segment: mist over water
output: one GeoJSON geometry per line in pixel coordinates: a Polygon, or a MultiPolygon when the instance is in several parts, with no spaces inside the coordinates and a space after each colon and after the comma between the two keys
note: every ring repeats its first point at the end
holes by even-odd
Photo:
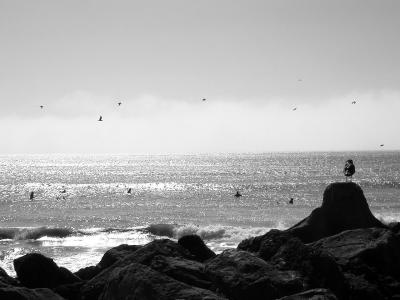
{"type": "Polygon", "coordinates": [[[107,249],[123,243],[144,244],[156,238],[165,237],[176,239],[186,234],[199,234],[213,250],[217,251],[236,246],[242,239],[263,233],[271,228],[287,228],[306,216],[321,204],[323,191],[328,184],[335,181],[344,181],[342,170],[345,160],[352,157],[356,166],[355,182],[361,185],[374,214],[387,221],[400,220],[400,152],[361,152],[353,153],[335,152],[329,153],[318,152],[312,153],[221,154],[217,155],[155,155],[151,156],[125,155],[0,155],[0,265],[12,274],[12,259],[29,252],[39,251],[54,258],[56,262],[75,271],[81,267],[96,264],[107,249]],[[238,198],[232,197],[238,189],[244,197],[238,198]],[[29,200],[29,194],[33,190],[35,194],[34,200],[29,200]],[[290,198],[294,198],[294,205],[287,204],[290,198]]]}

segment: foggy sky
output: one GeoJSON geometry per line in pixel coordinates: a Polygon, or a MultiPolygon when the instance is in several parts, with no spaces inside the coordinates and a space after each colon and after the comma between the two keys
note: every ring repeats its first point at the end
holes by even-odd
{"type": "Polygon", "coordinates": [[[0,153],[149,153],[297,151],[316,150],[375,150],[383,142],[387,149],[400,149],[398,112],[400,108],[400,1],[326,1],[322,0],[286,1],[186,1],[87,1],[30,1],[0,0],[0,153]],[[102,124],[95,120],[102,114],[105,120],[102,124]],[[124,102],[120,108],[115,105],[118,101],[124,102]]]}

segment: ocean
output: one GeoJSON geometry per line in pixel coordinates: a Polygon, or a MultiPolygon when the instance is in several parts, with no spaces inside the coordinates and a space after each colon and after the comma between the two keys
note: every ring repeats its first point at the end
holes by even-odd
{"type": "Polygon", "coordinates": [[[345,161],[352,158],[357,168],[353,181],[362,187],[371,209],[378,218],[385,221],[400,221],[400,152],[377,151],[373,152],[325,152],[289,153],[180,155],[0,155],[0,266],[10,274],[15,275],[12,263],[15,258],[31,252],[40,252],[54,259],[57,264],[73,271],[98,263],[105,251],[110,248],[122,244],[144,244],[158,238],[167,237],[175,240],[186,234],[198,233],[215,252],[234,247],[243,239],[264,233],[273,228],[285,229],[309,215],[312,210],[321,205],[323,191],[330,182],[345,181],[342,171],[345,161]],[[238,189],[243,196],[239,198],[233,197],[238,189]],[[34,199],[29,199],[30,192],[34,192],[34,199]],[[289,204],[290,198],[294,198],[294,204],[289,204]]]}

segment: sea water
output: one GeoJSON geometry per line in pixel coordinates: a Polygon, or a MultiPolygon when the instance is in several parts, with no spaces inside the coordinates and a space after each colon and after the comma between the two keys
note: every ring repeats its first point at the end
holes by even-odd
{"type": "Polygon", "coordinates": [[[10,274],[14,274],[12,260],[29,252],[40,252],[52,258],[60,265],[74,271],[87,266],[96,264],[107,249],[122,244],[144,244],[158,238],[177,239],[186,234],[199,234],[215,252],[234,247],[243,239],[264,233],[273,228],[285,229],[305,217],[315,208],[321,205],[323,191],[330,182],[345,181],[342,170],[346,159],[353,159],[357,172],[352,180],[362,187],[373,213],[384,221],[400,221],[400,152],[383,152],[286,153],[189,155],[0,155],[0,266],[10,274]],[[237,190],[243,195],[239,198],[233,197],[237,190]],[[30,200],[30,192],[34,192],[34,198],[30,200]],[[290,198],[294,198],[294,204],[289,204],[290,198]]]}

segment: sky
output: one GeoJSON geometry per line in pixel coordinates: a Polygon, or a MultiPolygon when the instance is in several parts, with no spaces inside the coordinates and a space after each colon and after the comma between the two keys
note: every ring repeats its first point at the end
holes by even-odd
{"type": "Polygon", "coordinates": [[[0,0],[0,153],[127,153],[138,154],[297,151],[400,150],[399,128],[400,96],[400,1],[392,0],[305,0],[247,1],[223,0],[149,0],[145,1],[97,0],[0,0]],[[102,114],[104,122],[96,121],[102,114]]]}

